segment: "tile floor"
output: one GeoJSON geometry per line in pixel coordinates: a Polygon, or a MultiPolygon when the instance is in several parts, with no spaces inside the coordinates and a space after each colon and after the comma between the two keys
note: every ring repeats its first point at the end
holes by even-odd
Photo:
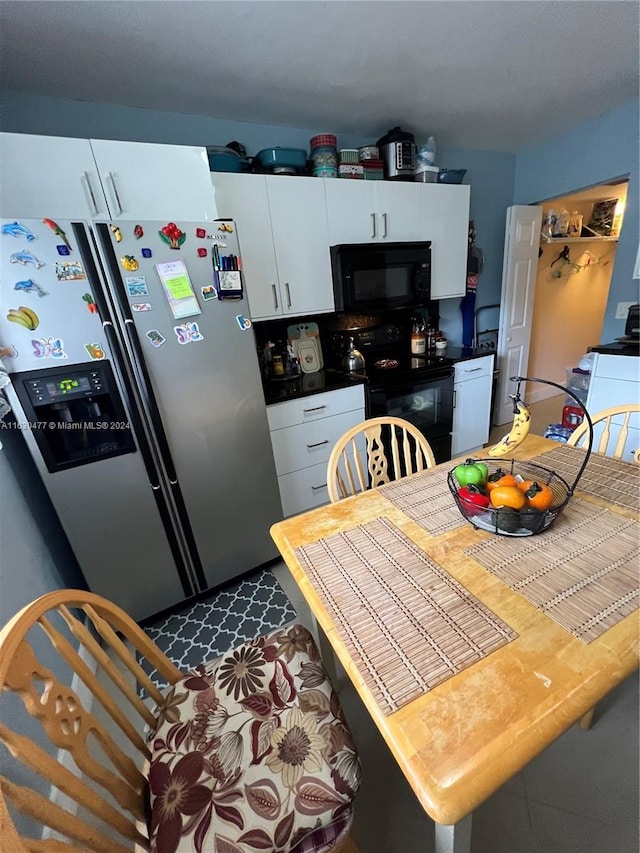
{"type": "MultiPolygon", "coordinates": [[[[473,817],[471,853],[639,853],[639,755],[638,678],[634,675],[604,699],[597,709],[594,727],[588,733],[574,726],[476,810],[473,817]]],[[[357,799],[353,837],[361,853],[434,853],[433,823],[424,813],[344,672],[339,677],[340,696],[363,761],[363,785],[357,799]]],[[[284,563],[272,569],[302,621],[317,635],[316,625],[284,563]]]]}

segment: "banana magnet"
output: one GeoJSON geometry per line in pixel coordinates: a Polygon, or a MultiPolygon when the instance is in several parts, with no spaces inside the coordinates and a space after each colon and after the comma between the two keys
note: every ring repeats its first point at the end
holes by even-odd
{"type": "Polygon", "coordinates": [[[24,306],[19,306],[19,309],[10,309],[6,315],[6,319],[30,331],[35,330],[39,325],[40,321],[38,316],[31,308],[24,306]]]}

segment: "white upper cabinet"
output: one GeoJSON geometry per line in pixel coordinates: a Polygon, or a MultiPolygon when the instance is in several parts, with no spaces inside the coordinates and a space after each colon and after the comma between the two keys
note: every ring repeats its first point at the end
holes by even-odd
{"type": "Polygon", "coordinates": [[[210,173],[215,189],[216,200],[220,218],[231,218],[235,222],[241,256],[244,281],[247,292],[250,316],[254,319],[279,315],[282,305],[271,225],[266,183],[262,176],[247,174],[221,173],[210,173]]]}
{"type": "Polygon", "coordinates": [[[3,217],[32,218],[40,216],[50,218],[92,218],[109,217],[109,212],[90,144],[87,139],[79,139],[8,133],[1,133],[0,138],[0,213],[3,217]]]}
{"type": "Polygon", "coordinates": [[[283,313],[297,315],[334,311],[334,305],[327,219],[323,185],[317,178],[273,176],[266,176],[266,181],[283,313]]]}
{"type": "Polygon", "coordinates": [[[325,188],[330,242],[332,246],[343,243],[390,242],[420,241],[424,239],[423,205],[425,185],[410,182],[390,181],[366,181],[351,179],[325,179],[325,188]]]}
{"type": "Polygon", "coordinates": [[[423,189],[427,190],[423,197],[424,239],[431,241],[432,253],[431,294],[433,299],[437,299],[464,296],[466,288],[466,279],[469,219],[470,187],[464,185],[424,184],[423,189]]]}
{"type": "Polygon", "coordinates": [[[236,223],[251,317],[255,320],[334,311],[328,234],[323,182],[315,178],[227,173],[212,173],[219,216],[232,218],[236,223]]]}
{"type": "Polygon", "coordinates": [[[32,217],[40,215],[51,218],[122,219],[212,220],[217,216],[214,194],[212,190],[206,150],[198,147],[56,137],[21,134],[0,134],[0,202],[3,216],[32,217]]]}
{"type": "Polygon", "coordinates": [[[206,149],[200,147],[105,140],[90,140],[112,218],[166,219],[170,221],[189,220],[214,220],[217,216],[215,198],[212,190],[206,149]]]}
{"type": "Polygon", "coordinates": [[[394,181],[364,181],[340,179],[324,179],[330,244],[432,241],[432,299],[463,296],[465,292],[470,190],[469,186],[459,185],[429,184],[394,181]]]}

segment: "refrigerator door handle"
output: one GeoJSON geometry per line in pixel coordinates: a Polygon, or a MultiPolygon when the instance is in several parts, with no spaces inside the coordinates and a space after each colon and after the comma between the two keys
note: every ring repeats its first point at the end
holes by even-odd
{"type": "Polygon", "coordinates": [[[90,208],[92,217],[99,215],[99,208],[92,187],[90,177],[87,171],[84,171],[81,180],[90,208]]]}
{"type": "Polygon", "coordinates": [[[119,195],[118,191],[117,186],[113,172],[108,172],[107,174],[111,187],[113,196],[116,203],[117,207],[115,214],[117,217],[122,216],[124,211],[119,195]]]}

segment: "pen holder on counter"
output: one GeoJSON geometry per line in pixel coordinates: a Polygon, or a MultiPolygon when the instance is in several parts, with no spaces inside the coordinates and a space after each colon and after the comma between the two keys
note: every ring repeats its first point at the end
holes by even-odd
{"type": "MultiPolygon", "coordinates": [[[[456,504],[463,517],[478,529],[504,536],[528,536],[542,532],[551,525],[567,505],[586,466],[591,453],[593,441],[593,425],[589,414],[580,399],[568,389],[552,381],[527,377],[509,377],[518,384],[515,399],[519,399],[520,382],[538,382],[556,387],[575,399],[582,409],[589,428],[589,438],[586,453],[573,484],[569,484],[556,472],[537,463],[498,457],[477,459],[471,458],[448,472],[447,482],[456,504]],[[502,506],[492,505],[488,483],[493,480],[495,489],[496,477],[505,478],[504,486],[514,487],[512,502],[510,493],[502,506]],[[485,470],[487,477],[484,488],[476,488],[476,482],[467,483],[467,466],[478,465],[485,470]]],[[[472,476],[480,477],[473,471],[472,476]]]]}

